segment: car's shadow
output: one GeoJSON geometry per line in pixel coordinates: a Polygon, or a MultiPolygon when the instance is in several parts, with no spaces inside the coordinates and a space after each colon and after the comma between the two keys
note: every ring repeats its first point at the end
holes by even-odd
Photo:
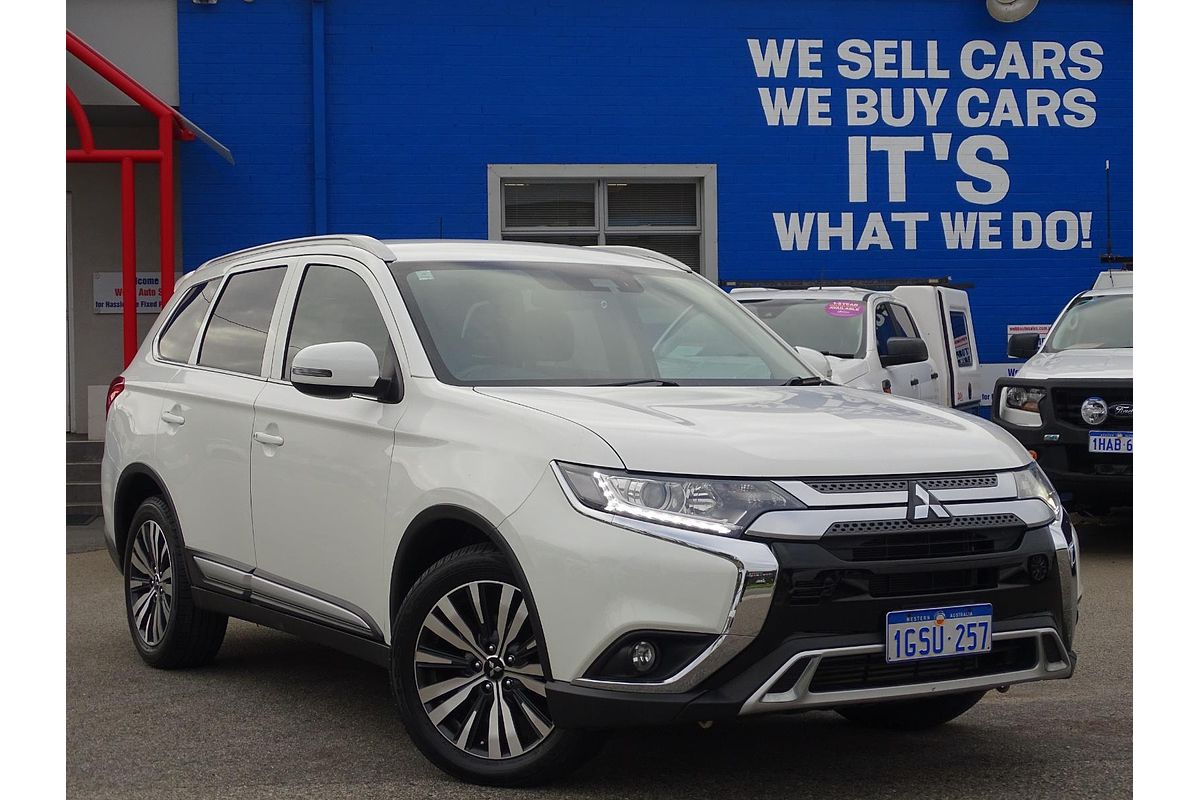
{"type": "MultiPolygon", "coordinates": [[[[1052,710],[1031,705],[1029,694],[1022,701],[992,695],[962,719],[937,730],[918,734],[875,731],[851,725],[832,712],[772,715],[718,723],[706,730],[697,725],[615,731],[597,757],[565,781],[533,793],[560,796],[697,796],[703,793],[770,795],[821,786],[821,793],[852,793],[853,797],[880,796],[960,797],[982,779],[980,769],[986,769],[987,790],[1029,797],[1042,794],[1030,785],[1030,773],[1087,780],[1076,761],[1047,745],[1046,713],[1066,719],[1070,703],[1051,699],[1052,710]]],[[[273,729],[289,739],[291,770],[320,769],[323,779],[331,779],[348,764],[355,764],[355,780],[441,785],[449,792],[458,786],[425,761],[407,739],[391,695],[386,671],[335,651],[244,623],[236,623],[216,663],[192,674],[213,690],[236,695],[222,701],[259,710],[267,736],[273,729]],[[315,735],[296,737],[306,729],[315,735]]]]}

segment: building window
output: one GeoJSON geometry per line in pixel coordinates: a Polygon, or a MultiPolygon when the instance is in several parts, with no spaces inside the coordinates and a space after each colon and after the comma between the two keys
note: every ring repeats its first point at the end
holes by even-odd
{"type": "Polygon", "coordinates": [[[710,279],[716,281],[715,165],[490,165],[489,170],[489,238],[574,245],[626,245],[652,249],[682,261],[710,279]]]}

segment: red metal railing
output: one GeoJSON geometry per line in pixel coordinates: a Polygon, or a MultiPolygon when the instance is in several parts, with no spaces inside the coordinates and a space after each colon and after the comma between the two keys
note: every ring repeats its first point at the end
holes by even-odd
{"type": "Polygon", "coordinates": [[[173,293],[175,272],[174,245],[175,210],[174,205],[174,139],[191,140],[195,136],[179,124],[174,110],[78,37],[68,30],[66,34],[67,51],[116,88],[156,117],[158,124],[158,149],[96,149],[90,123],[83,107],[72,90],[67,86],[67,106],[79,135],[79,148],[67,149],[67,161],[77,163],[119,163],[121,167],[121,214],[123,343],[124,363],[129,364],[137,351],[137,284],[134,167],[137,163],[159,163],[160,212],[159,216],[161,301],[164,305],[173,293]]]}

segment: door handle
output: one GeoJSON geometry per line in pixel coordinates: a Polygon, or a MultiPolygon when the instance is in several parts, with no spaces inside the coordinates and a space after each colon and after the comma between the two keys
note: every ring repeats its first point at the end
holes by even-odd
{"type": "Polygon", "coordinates": [[[180,426],[185,423],[185,419],[183,416],[170,411],[166,411],[161,414],[161,419],[165,422],[172,425],[180,426]]]}
{"type": "Polygon", "coordinates": [[[937,380],[939,377],[939,373],[935,372],[932,372],[930,378],[932,380],[937,380]]]}
{"type": "Polygon", "coordinates": [[[256,441],[265,445],[280,446],[284,444],[284,438],[279,436],[259,431],[258,432],[254,432],[253,437],[256,441]]]}
{"type": "Polygon", "coordinates": [[[919,379],[915,377],[910,380],[910,385],[915,387],[919,385],[919,379]]]}

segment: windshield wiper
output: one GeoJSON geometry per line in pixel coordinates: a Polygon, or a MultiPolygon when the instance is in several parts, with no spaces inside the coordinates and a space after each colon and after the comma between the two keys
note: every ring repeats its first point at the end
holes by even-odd
{"type": "Polygon", "coordinates": [[[826,356],[835,357],[845,359],[851,359],[857,357],[853,354],[837,353],[826,351],[818,351],[826,356]]]}
{"type": "Polygon", "coordinates": [[[819,376],[814,376],[800,377],[798,376],[790,378],[781,384],[784,386],[810,386],[835,385],[819,376]]]}
{"type": "Polygon", "coordinates": [[[621,386],[650,385],[677,387],[681,384],[671,381],[659,379],[647,378],[649,379],[642,379],[600,384],[596,384],[600,386],[621,386]]]}

